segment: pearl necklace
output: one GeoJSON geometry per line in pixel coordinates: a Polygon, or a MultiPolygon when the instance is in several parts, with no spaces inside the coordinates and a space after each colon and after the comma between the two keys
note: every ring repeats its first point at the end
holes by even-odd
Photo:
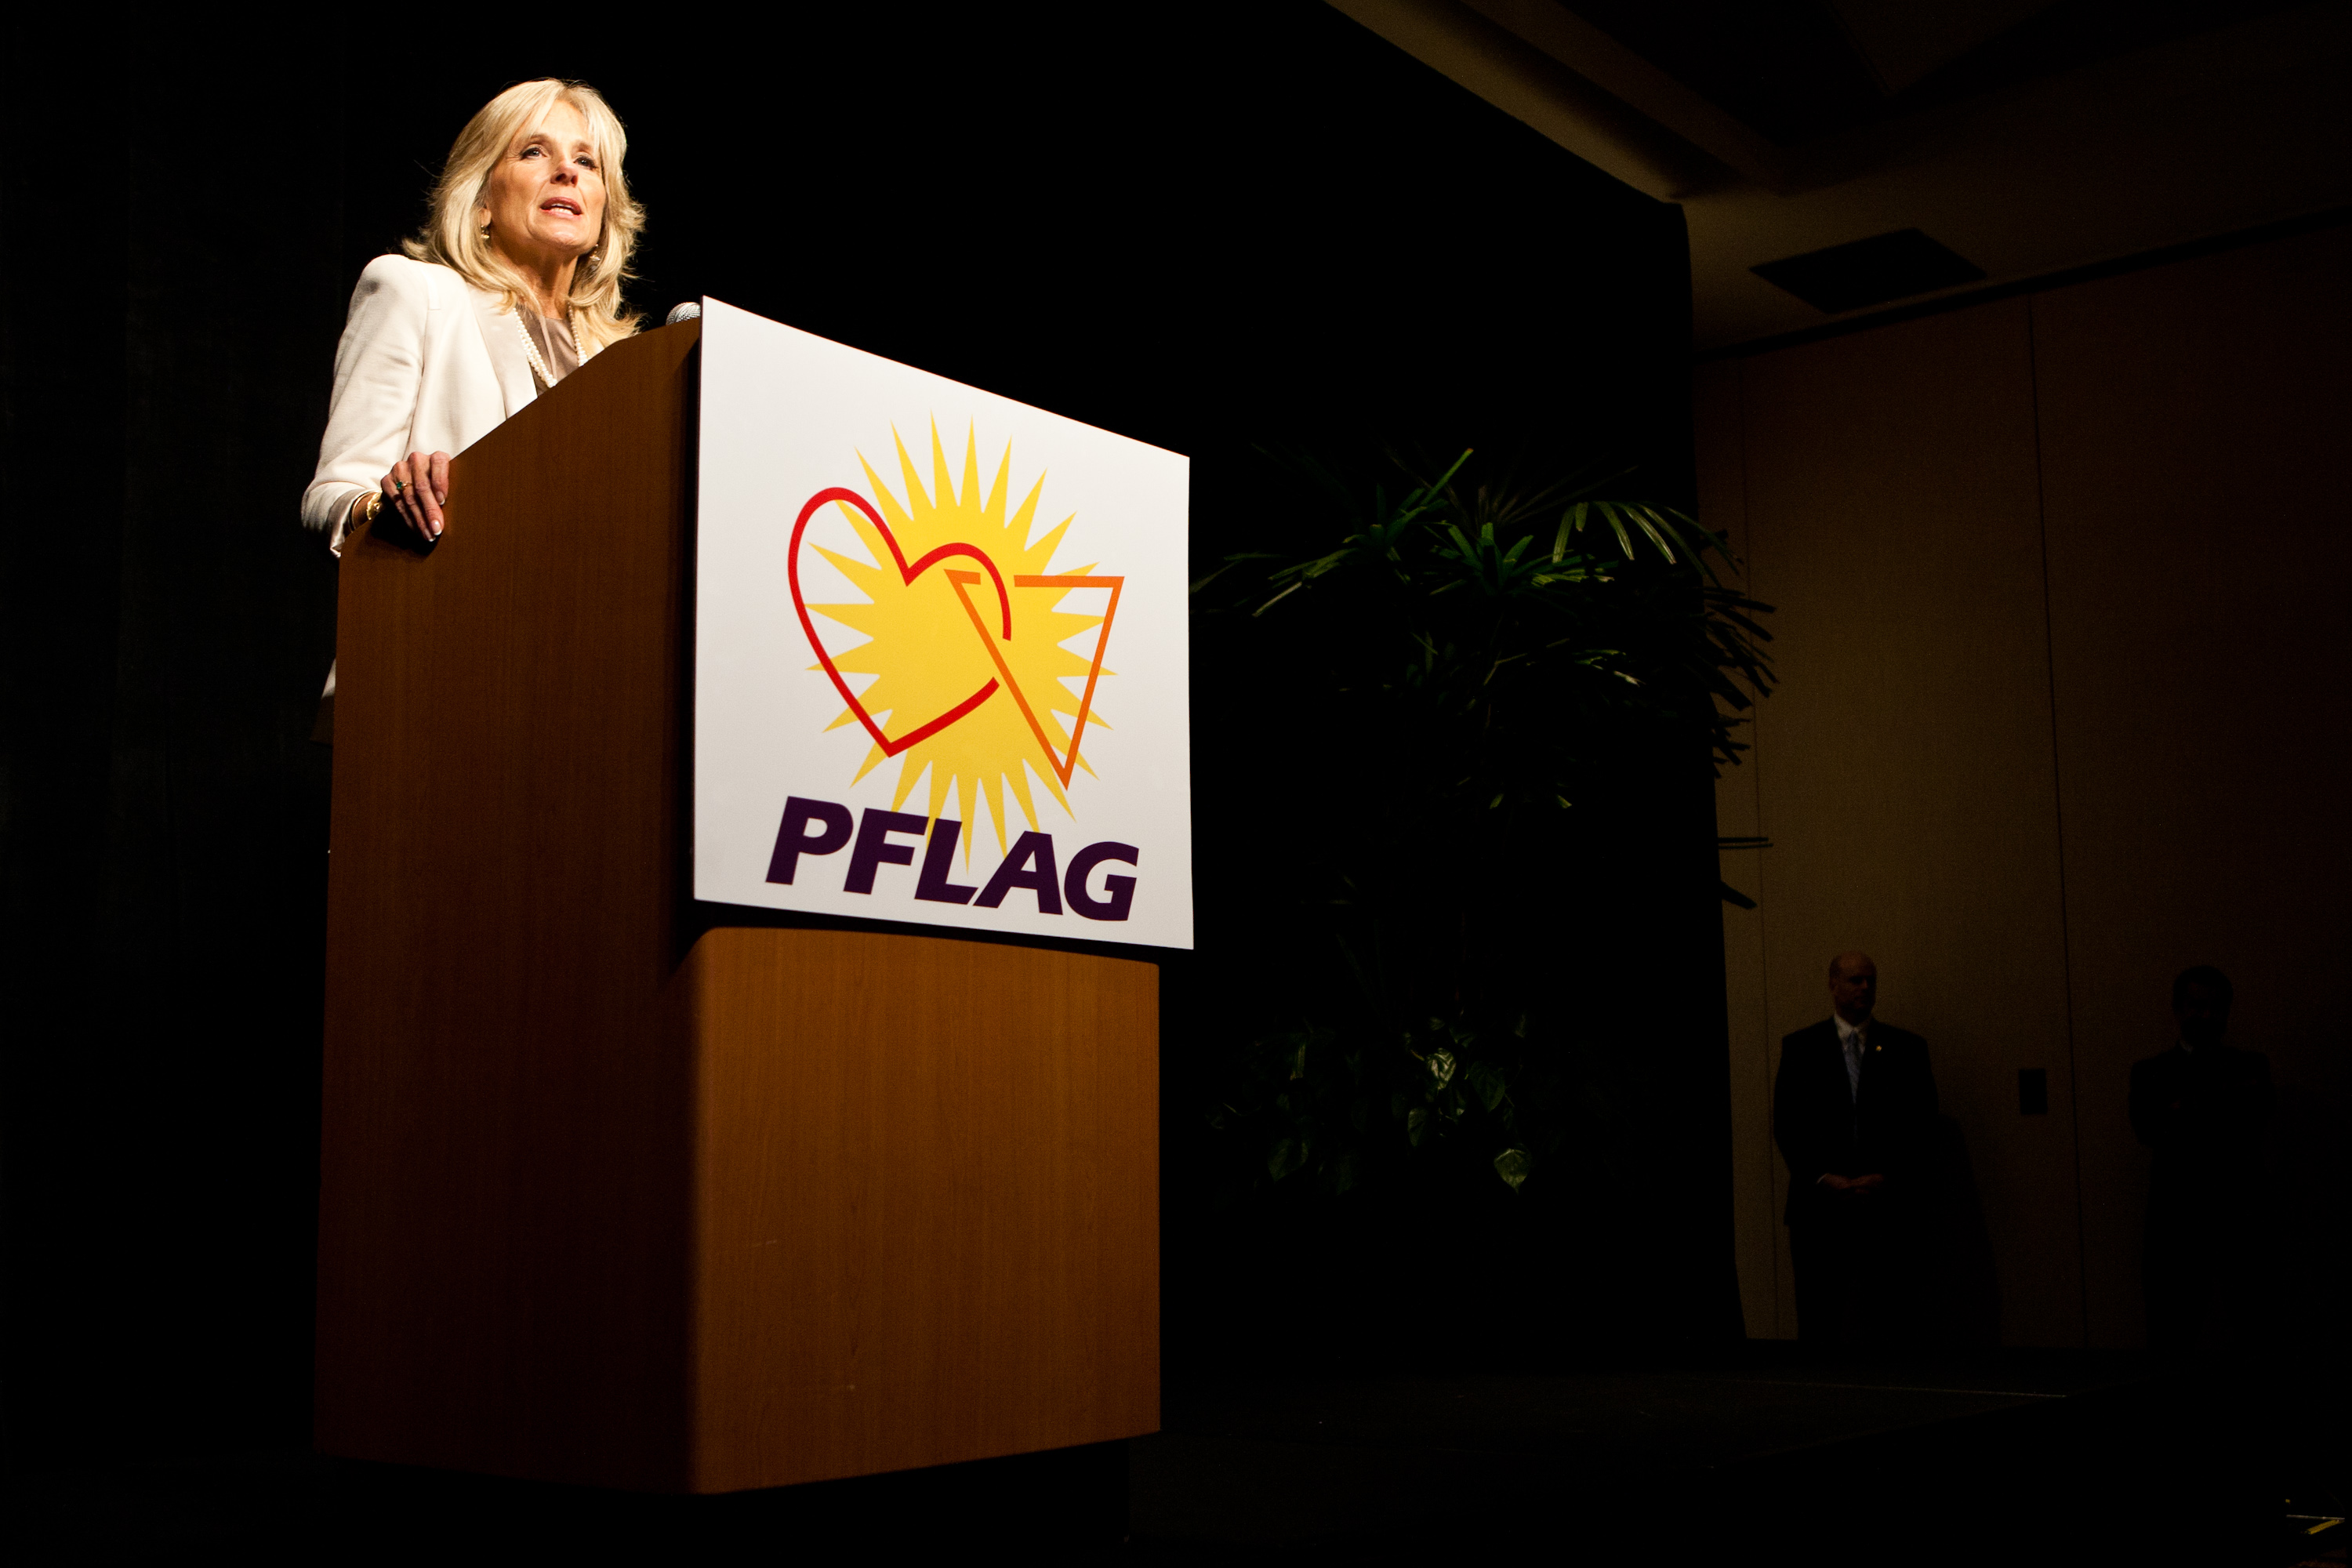
{"type": "MultiPolygon", "coordinates": [[[[537,342],[521,318],[521,299],[517,295],[514,310],[518,329],[523,340],[529,364],[543,387],[551,389],[555,380],[540,353],[537,342]]],[[[568,304],[566,326],[572,339],[575,359],[583,364],[587,356],[580,350],[581,341],[576,323],[576,305],[568,304]]]]}

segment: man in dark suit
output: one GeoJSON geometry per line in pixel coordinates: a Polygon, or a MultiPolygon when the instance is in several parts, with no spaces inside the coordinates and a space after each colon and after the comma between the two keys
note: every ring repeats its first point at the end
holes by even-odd
{"type": "Polygon", "coordinates": [[[2266,1057],[2224,1043],[2234,991],[2225,973],[2208,965],[2184,971],[2174,982],[2172,1007],[2179,1033],[2174,1047],[2133,1067],[2128,1103],[2135,1131],[2153,1153],[2143,1276],[2150,1342],[2165,1348],[2227,1345],[2244,1331],[2242,1303],[2258,1293],[2263,1258],[2263,1140],[2272,1108],[2273,1089],[2266,1057]]]}
{"type": "Polygon", "coordinates": [[[1937,1099],[1926,1043],[1920,1037],[1874,1020],[1876,966],[1864,952],[1845,952],[1828,970],[1833,1016],[1785,1037],[1774,1090],[1774,1135],[1792,1180],[1787,1206],[1801,1338],[1812,1346],[1847,1349],[1882,1347],[1905,1339],[1917,1310],[1915,1294],[1937,1099]]]}

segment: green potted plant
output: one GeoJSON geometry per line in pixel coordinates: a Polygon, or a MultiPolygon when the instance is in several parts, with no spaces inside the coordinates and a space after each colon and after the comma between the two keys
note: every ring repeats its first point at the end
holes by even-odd
{"type": "Polygon", "coordinates": [[[1220,1203],[1326,1208],[1383,1191],[1396,1200],[1443,1190],[1516,1194],[1539,1188],[1572,1148],[1608,1138],[1609,1075],[1560,994],[1572,976],[1544,910],[1572,892],[1589,847],[1616,830],[1609,803],[1630,758],[1710,748],[1717,768],[1738,761],[1743,715],[1771,683],[1759,605],[1718,577],[1726,542],[1673,509],[1603,498],[1594,484],[1478,482],[1468,451],[1429,479],[1356,479],[1304,458],[1294,470],[1339,518],[1335,547],[1300,559],[1260,552],[1234,555],[1193,586],[1197,632],[1228,686],[1260,680],[1283,709],[1274,741],[1322,773],[1278,889],[1286,939],[1303,955],[1254,1006],[1208,1026],[1208,1128],[1220,1203]]]}

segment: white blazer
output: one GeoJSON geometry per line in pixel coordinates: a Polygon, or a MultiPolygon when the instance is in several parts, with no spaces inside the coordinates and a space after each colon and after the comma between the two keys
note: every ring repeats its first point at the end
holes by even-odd
{"type": "MultiPolygon", "coordinates": [[[[393,465],[412,452],[458,454],[534,399],[537,388],[518,318],[498,294],[474,289],[448,267],[387,254],[369,263],[357,283],[337,353],[330,411],[317,469],[300,504],[303,525],[322,534],[330,550],[340,554],[354,499],[377,489],[393,465]]],[[[330,741],[336,672],[330,667],[314,738],[330,741]]]]}
{"type": "Polygon", "coordinates": [[[474,289],[450,268],[388,254],[371,261],[359,279],[337,354],[330,412],[315,476],[302,497],[301,520],[339,553],[352,500],[378,488],[391,466],[413,451],[460,453],[535,398],[536,387],[519,320],[499,295],[474,289]]]}

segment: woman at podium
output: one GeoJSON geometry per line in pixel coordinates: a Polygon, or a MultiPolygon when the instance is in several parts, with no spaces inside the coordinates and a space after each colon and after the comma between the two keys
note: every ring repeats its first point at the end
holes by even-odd
{"type": "Polygon", "coordinates": [[[338,351],[330,413],[316,473],[303,498],[302,521],[338,552],[349,531],[363,523],[395,524],[425,543],[440,536],[451,454],[462,451],[604,346],[636,331],[621,292],[645,215],[629,197],[623,170],[625,132],[600,94],[580,83],[543,78],[508,88],[478,111],[457,137],[432,195],[429,220],[402,254],[379,257],[362,272],[338,351]]]}

